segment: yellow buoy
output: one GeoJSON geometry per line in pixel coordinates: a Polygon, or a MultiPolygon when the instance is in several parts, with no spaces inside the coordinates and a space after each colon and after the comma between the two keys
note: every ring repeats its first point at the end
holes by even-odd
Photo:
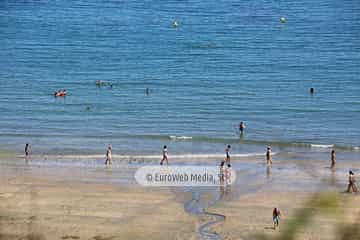
{"type": "Polygon", "coordinates": [[[286,21],[286,19],[283,15],[280,19],[281,23],[285,23],[286,21]]]}

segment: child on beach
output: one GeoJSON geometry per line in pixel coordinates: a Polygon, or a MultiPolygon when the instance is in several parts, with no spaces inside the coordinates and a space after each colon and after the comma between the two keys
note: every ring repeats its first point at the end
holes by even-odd
{"type": "Polygon", "coordinates": [[[160,163],[160,165],[163,165],[163,162],[166,161],[167,166],[168,164],[168,152],[167,147],[168,146],[164,145],[162,153],[163,155],[163,157],[160,163]]]}
{"type": "Polygon", "coordinates": [[[29,157],[30,153],[30,145],[27,143],[26,143],[24,151],[25,153],[25,158],[27,159],[29,157]]]}
{"type": "Polygon", "coordinates": [[[274,229],[279,226],[279,222],[281,214],[279,209],[276,207],[273,209],[273,217],[274,229]]]}
{"type": "Polygon", "coordinates": [[[230,164],[230,159],[231,161],[230,154],[231,145],[228,145],[226,149],[225,148],[226,158],[226,164],[230,164]]]}
{"type": "Polygon", "coordinates": [[[331,152],[331,168],[334,168],[336,163],[336,156],[334,148],[331,152]]]}
{"type": "Polygon", "coordinates": [[[349,174],[349,182],[347,190],[348,193],[351,193],[351,190],[356,193],[358,192],[358,188],[357,188],[354,174],[350,169],[349,174]]]}
{"type": "Polygon", "coordinates": [[[106,158],[105,165],[112,165],[112,149],[111,145],[109,145],[106,152],[106,158]]]}
{"type": "Polygon", "coordinates": [[[270,165],[272,164],[271,148],[270,146],[269,146],[267,147],[266,156],[267,164],[270,165]]]}

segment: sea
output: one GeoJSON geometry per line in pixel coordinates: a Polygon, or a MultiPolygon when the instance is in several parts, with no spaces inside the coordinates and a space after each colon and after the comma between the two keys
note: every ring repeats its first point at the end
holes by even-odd
{"type": "Polygon", "coordinates": [[[103,154],[108,144],[112,145],[113,152],[120,155],[160,154],[164,145],[168,147],[169,155],[211,156],[224,153],[225,146],[232,145],[231,154],[242,156],[257,156],[264,153],[268,145],[279,157],[293,159],[329,159],[331,149],[336,149],[338,159],[360,160],[360,1],[312,0],[291,1],[287,0],[214,0],[202,1],[172,0],[166,1],[72,0],[0,0],[0,150],[22,153],[25,143],[30,143],[32,152],[39,154],[103,154]],[[67,89],[67,97],[54,97],[54,91],[67,89]],[[239,124],[242,120],[246,126],[245,133],[239,135],[239,124]],[[95,83],[101,79],[104,84],[100,86],[95,83]],[[308,91],[314,87],[313,95],[308,91]]]}

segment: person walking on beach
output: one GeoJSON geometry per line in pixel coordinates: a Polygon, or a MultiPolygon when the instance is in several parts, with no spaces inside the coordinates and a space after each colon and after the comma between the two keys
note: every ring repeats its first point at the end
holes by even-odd
{"type": "Polygon", "coordinates": [[[279,226],[279,222],[281,214],[280,210],[276,207],[273,209],[273,217],[274,229],[279,226]]]}
{"type": "Polygon", "coordinates": [[[167,166],[168,164],[168,152],[167,147],[168,146],[164,145],[162,153],[163,155],[163,157],[160,163],[160,165],[163,165],[163,162],[166,161],[167,166]]]}
{"type": "Polygon", "coordinates": [[[272,163],[271,148],[269,145],[267,148],[266,155],[267,165],[271,165],[272,163]]]}
{"type": "Polygon", "coordinates": [[[357,188],[354,174],[350,169],[349,174],[349,182],[347,190],[348,193],[351,193],[351,190],[356,193],[358,192],[358,188],[357,188]]]}
{"type": "Polygon", "coordinates": [[[111,145],[109,145],[106,152],[106,158],[105,165],[112,165],[112,149],[111,145]]]}
{"type": "Polygon", "coordinates": [[[226,158],[226,164],[230,164],[230,159],[231,161],[230,155],[231,145],[228,145],[226,149],[225,148],[226,158]]]}
{"type": "Polygon", "coordinates": [[[243,133],[246,127],[244,123],[245,122],[240,122],[239,127],[240,136],[241,135],[243,135],[243,133]]]}
{"type": "Polygon", "coordinates": [[[219,168],[219,174],[220,184],[223,185],[225,180],[225,176],[224,171],[225,161],[221,161],[219,168]]]}
{"type": "Polygon", "coordinates": [[[331,168],[334,168],[336,164],[336,156],[334,148],[331,152],[331,168]]]}
{"type": "Polygon", "coordinates": [[[30,145],[27,143],[26,143],[24,151],[25,155],[25,157],[27,160],[30,154],[30,145]]]}
{"type": "Polygon", "coordinates": [[[227,164],[227,166],[225,170],[225,177],[226,183],[227,185],[231,185],[232,181],[232,179],[231,172],[232,174],[231,164],[227,164]]]}

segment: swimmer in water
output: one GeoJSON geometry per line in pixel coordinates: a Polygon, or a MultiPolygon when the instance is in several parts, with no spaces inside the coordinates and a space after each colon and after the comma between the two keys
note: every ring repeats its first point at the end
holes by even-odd
{"type": "Polygon", "coordinates": [[[104,85],[104,81],[102,80],[97,80],[96,83],[97,86],[99,87],[103,85],[104,85]]]}
{"type": "Polygon", "coordinates": [[[54,93],[54,96],[57,97],[65,97],[67,93],[66,89],[62,89],[64,90],[59,90],[54,93]]]}
{"type": "Polygon", "coordinates": [[[314,88],[312,88],[314,87],[310,88],[310,94],[314,94],[314,88]]]}
{"type": "Polygon", "coordinates": [[[163,165],[163,162],[166,161],[167,166],[168,164],[168,152],[167,147],[168,146],[164,145],[162,153],[163,155],[163,157],[160,163],[160,165],[163,165]]]}
{"type": "Polygon", "coordinates": [[[106,152],[106,158],[105,165],[112,165],[112,149],[111,145],[109,145],[106,152]]]}
{"type": "Polygon", "coordinates": [[[272,164],[271,147],[269,146],[267,147],[266,156],[266,160],[268,165],[271,165],[272,164]]]}
{"type": "Polygon", "coordinates": [[[145,93],[147,96],[148,96],[150,92],[149,88],[146,88],[145,93]]]}
{"type": "Polygon", "coordinates": [[[331,168],[335,168],[336,162],[336,154],[334,148],[331,152],[331,168]]]}
{"type": "Polygon", "coordinates": [[[230,164],[231,159],[230,155],[231,145],[228,145],[226,149],[225,148],[226,158],[226,163],[229,164],[230,164]]]}

